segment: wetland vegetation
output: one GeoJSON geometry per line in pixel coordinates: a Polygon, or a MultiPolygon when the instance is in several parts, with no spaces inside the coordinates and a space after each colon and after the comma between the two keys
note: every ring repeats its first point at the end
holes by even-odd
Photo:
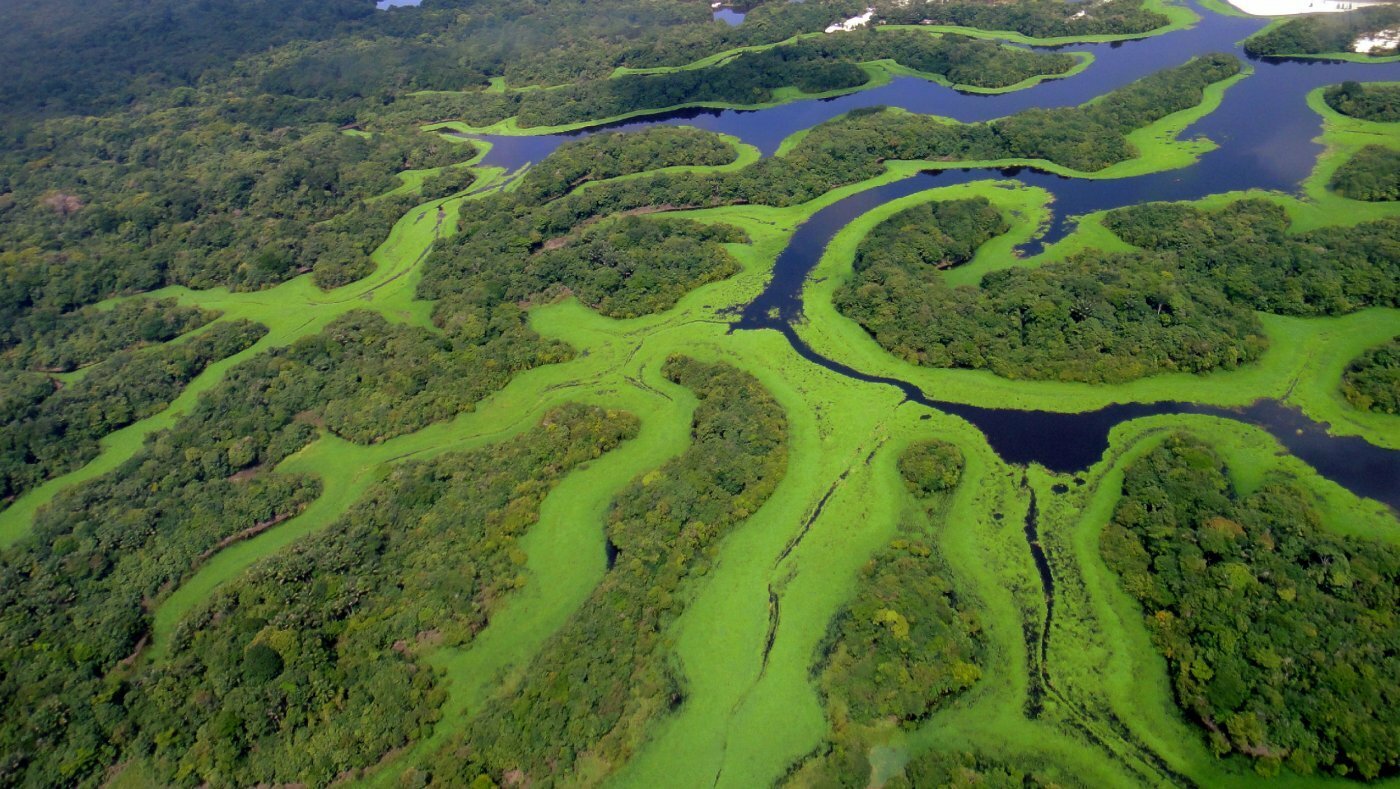
{"type": "Polygon", "coordinates": [[[130,13],[62,0],[48,10],[0,10],[12,87],[0,103],[0,575],[0,786],[519,785],[701,786],[1188,785],[1383,781],[1400,770],[1396,595],[1400,523],[1384,489],[1396,476],[1400,253],[1394,65],[1244,62],[1241,55],[1345,51],[1339,31],[1385,19],[1386,9],[1268,24],[1157,0],[875,0],[865,30],[821,32],[866,10],[863,0],[745,1],[739,25],[674,0],[438,0],[377,14],[371,1],[251,3],[245,14],[162,0],[130,13]],[[1250,84],[1266,84],[1317,145],[1279,142],[1257,128],[1250,84]],[[1278,164],[1293,195],[1269,190],[1262,161],[1278,164]],[[1012,463],[1003,436],[1044,443],[1012,463]],[[801,130],[767,146],[771,128],[801,130]]]}
{"type": "Polygon", "coordinates": [[[1312,56],[1372,58],[1394,57],[1394,49],[1389,53],[1354,53],[1353,44],[1359,36],[1370,35],[1392,28],[1400,21],[1400,9],[1390,2],[1371,5],[1364,5],[1338,14],[1313,14],[1283,19],[1248,39],[1244,44],[1245,51],[1252,56],[1269,57],[1312,56]]]}

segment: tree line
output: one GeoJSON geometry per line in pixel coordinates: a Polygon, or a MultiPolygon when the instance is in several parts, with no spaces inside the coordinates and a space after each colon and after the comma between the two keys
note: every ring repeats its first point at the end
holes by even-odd
{"type": "Polygon", "coordinates": [[[1362,83],[1354,81],[1348,81],[1326,88],[1323,93],[1324,101],[1333,109],[1342,114],[1364,120],[1376,122],[1400,122],[1400,85],[1383,83],[1362,83]]]}
{"type": "Polygon", "coordinates": [[[1356,152],[1335,171],[1328,185],[1343,196],[1351,199],[1375,202],[1384,202],[1400,200],[1400,150],[1380,145],[1367,145],[1356,152]]]}

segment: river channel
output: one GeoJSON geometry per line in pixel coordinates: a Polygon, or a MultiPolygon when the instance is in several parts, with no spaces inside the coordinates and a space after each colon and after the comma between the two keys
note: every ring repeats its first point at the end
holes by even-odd
{"type": "MultiPolygon", "coordinates": [[[[782,333],[802,357],[842,375],[900,388],[908,399],[963,417],[977,426],[1008,463],[1039,463],[1055,471],[1071,472],[1089,467],[1106,451],[1109,431],[1123,421],[1155,414],[1210,414],[1244,421],[1267,430],[1294,455],[1352,491],[1400,509],[1400,454],[1354,437],[1336,437],[1297,410],[1267,399],[1236,409],[1181,402],[1124,403],[1089,412],[1065,413],[985,408],[943,401],[906,381],[865,374],[810,350],[792,327],[802,316],[802,288],[832,236],[853,219],[891,200],[931,188],[996,177],[1013,179],[1052,193],[1054,214],[1045,231],[1019,251],[1028,256],[1068,234],[1077,215],[1155,200],[1192,200],[1223,192],[1258,188],[1295,193],[1316,162],[1321,118],[1305,104],[1306,93],[1318,87],[1348,80],[1400,80],[1400,63],[1375,64],[1323,61],[1253,61],[1254,73],[1227,90],[1222,106],[1185,130],[1183,137],[1206,136],[1220,146],[1191,167],[1130,178],[1098,180],[1068,178],[1024,168],[1011,170],[955,169],[924,173],[847,197],[821,210],[799,227],[777,260],[769,286],[734,320],[734,330],[772,329],[782,333]]],[[[883,86],[830,99],[795,102],[761,110],[684,110],[566,134],[531,136],[481,136],[494,146],[482,163],[514,169],[539,160],[566,141],[607,129],[632,130],[659,124],[682,124],[733,135],[771,156],[785,137],[858,108],[885,105],[972,122],[1004,116],[1029,108],[1077,105],[1161,69],[1174,67],[1201,53],[1228,52],[1246,60],[1238,42],[1263,26],[1267,20],[1227,17],[1196,9],[1203,19],[1191,29],[1134,41],[1062,47],[1066,51],[1090,51],[1096,60],[1085,72],[1068,79],[1047,81],[1027,90],[993,95],[962,93],[918,78],[898,78],[883,86]]]]}

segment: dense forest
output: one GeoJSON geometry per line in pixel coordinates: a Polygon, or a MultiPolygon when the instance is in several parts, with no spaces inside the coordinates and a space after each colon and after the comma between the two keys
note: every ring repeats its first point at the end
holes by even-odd
{"type": "Polygon", "coordinates": [[[0,437],[0,499],[9,500],[43,480],[77,468],[96,456],[98,439],[118,429],[162,411],[194,377],[211,363],[246,349],[266,333],[265,327],[246,321],[220,322],[187,342],[164,345],[144,351],[121,351],[90,367],[82,377],[67,385],[41,374],[0,372],[0,418],[6,426],[0,437]]]}
{"type": "MultiPolygon", "coordinates": [[[[511,86],[556,85],[607,77],[616,67],[677,66],[736,47],[774,44],[796,35],[819,32],[832,21],[863,12],[864,0],[809,0],[803,3],[764,2],[751,9],[744,25],[735,28],[713,20],[704,4],[630,0],[595,0],[585,5],[567,0],[431,0],[410,13],[375,13],[373,0],[259,0],[234,7],[215,2],[148,1],[134,11],[112,0],[87,3],[62,0],[9,7],[0,41],[0,66],[15,76],[0,98],[5,130],[14,133],[42,117],[120,110],[143,101],[167,102],[181,90],[200,89],[214,81],[230,81],[270,94],[323,97],[331,102],[320,113],[362,98],[391,101],[417,90],[484,89],[492,77],[504,77],[511,86]],[[83,53],[81,57],[52,58],[54,51],[83,53]]],[[[953,3],[923,4],[878,3],[881,18],[896,23],[935,22],[1036,35],[1139,34],[1164,25],[1167,19],[1132,0],[1108,0],[1088,15],[1051,0],[1028,0],[1012,4],[953,3]]]]}
{"type": "Polygon", "coordinates": [[[775,42],[803,32],[817,32],[833,21],[848,18],[873,7],[876,22],[900,25],[932,24],[962,26],[986,30],[1007,31],[1038,37],[1141,34],[1167,24],[1169,19],[1132,0],[1107,0],[1095,4],[1091,12],[1053,0],[1029,0],[1013,3],[986,3],[973,1],[891,0],[824,2],[809,0],[803,3],[764,2],[749,10],[742,26],[669,30],[665,40],[637,42],[622,52],[616,64],[636,68],[667,66],[679,66],[731,48],[775,42]]]}
{"type": "Polygon", "coordinates": [[[1389,414],[1400,414],[1400,337],[1387,343],[1368,350],[1346,367],[1342,382],[1342,391],[1348,401],[1358,409],[1389,414]]]}
{"type": "Polygon", "coordinates": [[[1144,33],[1169,23],[1166,17],[1141,5],[1121,0],[1104,0],[1089,7],[1076,7],[1051,0],[1036,0],[1019,3],[987,3],[934,0],[882,0],[874,4],[881,20],[894,24],[937,24],[967,26],[984,30],[1011,31],[1030,36],[1047,38],[1092,35],[1130,35],[1144,33]]]}
{"type": "Polygon", "coordinates": [[[326,123],[275,129],[221,117],[222,109],[178,108],[133,119],[117,117],[46,123],[44,146],[11,151],[4,162],[10,206],[0,224],[0,258],[11,272],[0,292],[0,317],[23,323],[31,312],[61,313],[108,296],[178,283],[199,289],[223,285],[242,290],[265,287],[309,271],[326,287],[362,277],[370,271],[369,253],[382,242],[392,224],[418,201],[415,196],[370,202],[365,199],[397,187],[403,170],[434,168],[471,158],[475,147],[464,140],[407,132],[368,136],[343,134],[326,123]],[[41,155],[44,167],[24,167],[20,162],[41,155]]]}
{"type": "Polygon", "coordinates": [[[1103,224],[1130,243],[1151,251],[1171,255],[1195,281],[1208,282],[1233,303],[1255,310],[1287,315],[1310,316],[1344,314],[1372,306],[1400,306],[1400,219],[1385,219],[1347,227],[1325,227],[1296,235],[1289,233],[1288,213],[1278,204],[1262,199],[1238,200],[1217,211],[1207,211],[1188,204],[1151,203],[1110,211],[1103,224]]]}
{"type": "Polygon", "coordinates": [[[423,658],[435,650],[466,647],[516,586],[549,580],[523,576],[518,540],[537,519],[544,496],[572,469],[611,450],[638,430],[635,417],[594,407],[567,406],[548,413],[538,426],[508,441],[483,449],[401,464],[327,531],[268,561],[220,592],[175,633],[169,660],[143,682],[136,715],[142,733],[131,744],[138,752],[152,750],[165,782],[186,776],[221,785],[305,783],[321,785],[377,762],[382,755],[430,732],[444,698],[434,669],[423,658]]]}
{"type": "Polygon", "coordinates": [[[684,613],[689,598],[687,584],[708,572],[720,541],[764,504],[786,472],[788,437],[784,410],[751,375],[728,366],[672,356],[663,371],[670,380],[692,390],[699,400],[692,421],[691,445],[680,456],[629,484],[615,499],[607,519],[607,541],[617,553],[606,576],[571,619],[541,648],[510,697],[495,700],[428,764],[426,776],[434,785],[463,786],[487,774],[498,783],[507,772],[547,784],[571,773],[581,756],[615,768],[640,744],[647,723],[682,704],[685,692],[668,653],[667,627],[684,613]]]}
{"type": "Polygon", "coordinates": [[[170,88],[194,86],[210,72],[222,72],[235,59],[290,41],[333,37],[349,28],[350,22],[367,20],[374,15],[374,0],[249,0],[235,4],[201,0],[153,0],[135,4],[118,0],[58,0],[46,3],[8,3],[0,31],[0,67],[8,76],[0,100],[0,128],[42,115],[94,114],[119,108],[170,88]]]}
{"type": "Polygon", "coordinates": [[[925,204],[889,219],[867,237],[857,251],[852,278],[834,295],[836,308],[862,325],[882,346],[904,360],[927,366],[984,368],[1006,377],[1118,382],[1165,370],[1203,371],[1219,366],[1231,367],[1258,357],[1266,342],[1251,312],[1232,307],[1221,294],[1172,273],[1159,256],[1088,253],[1067,261],[1034,269],[1011,268],[987,274],[978,287],[948,287],[936,270],[967,261],[983,242],[1007,228],[998,211],[982,198],[970,200],[925,204]],[[902,233],[905,222],[922,224],[922,233],[910,236],[902,233]],[[935,241],[911,244],[891,241],[895,237],[935,241]]]}
{"type": "Polygon", "coordinates": [[[1364,120],[1378,122],[1400,122],[1400,84],[1388,83],[1359,83],[1352,80],[1326,88],[1323,94],[1325,102],[1333,109],[1342,114],[1364,120]]]}
{"type": "Polygon", "coordinates": [[[1167,660],[1177,700],[1189,718],[1203,728],[1216,754],[1237,752],[1253,760],[1261,773],[1272,774],[1283,764],[1305,776],[1319,772],[1370,779],[1397,769],[1400,739],[1400,550],[1381,542],[1331,534],[1311,496],[1290,479],[1276,474],[1248,494],[1235,489],[1221,459],[1199,440],[1179,434],[1127,468],[1120,500],[1102,538],[1103,559],[1120,575],[1123,588],[1140,603],[1154,642],[1167,660]]]}
{"type": "Polygon", "coordinates": [[[31,311],[26,320],[5,324],[0,330],[4,351],[0,353],[0,362],[9,367],[40,372],[63,373],[92,365],[118,351],[133,350],[150,344],[166,342],[206,324],[218,316],[210,311],[178,304],[174,299],[129,299],[103,309],[88,307],[65,313],[52,309],[31,311]]]}
{"type": "Polygon", "coordinates": [[[657,126],[634,132],[604,132],[563,144],[538,164],[527,171],[516,189],[516,194],[527,204],[538,205],[560,197],[585,183],[678,166],[718,166],[735,162],[737,151],[720,136],[689,127],[657,126]]]}
{"type": "Polygon", "coordinates": [[[1352,199],[1375,202],[1400,200],[1400,150],[1378,145],[1368,145],[1357,152],[1333,173],[1329,186],[1343,196],[1352,199]]]}
{"type": "MultiPolygon", "coordinates": [[[[1251,37],[1244,42],[1245,53],[1257,57],[1280,57],[1352,52],[1352,44],[1359,36],[1395,27],[1400,21],[1400,6],[1391,2],[1362,6],[1340,13],[1321,13],[1289,18],[1251,37]]],[[[1369,54],[1384,55],[1394,54],[1393,50],[1369,54]]]]}
{"type": "Polygon", "coordinates": [[[321,492],[318,480],[274,472],[276,464],[327,430],[354,442],[369,443],[408,433],[471,408],[480,397],[502,385],[519,366],[557,358],[559,349],[504,340],[479,346],[456,344],[424,329],[391,325],[376,313],[354,312],[292,346],[258,355],[237,366],[170,429],[152,434],[136,455],[110,473],[65,490],[36,516],[33,537],[0,555],[0,749],[6,756],[0,774],[25,776],[42,784],[42,776],[89,777],[112,764],[133,735],[126,708],[139,700],[116,670],[120,661],[141,650],[149,631],[153,605],[218,549],[263,531],[294,515],[321,492]]]}

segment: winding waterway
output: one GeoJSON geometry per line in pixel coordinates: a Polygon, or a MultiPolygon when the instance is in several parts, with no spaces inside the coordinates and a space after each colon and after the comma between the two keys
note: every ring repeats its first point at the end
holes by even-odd
{"type": "MultiPolygon", "coordinates": [[[[774,329],[782,333],[802,357],[846,377],[898,387],[909,400],[961,416],[976,425],[1008,463],[1039,463],[1057,472],[1084,469],[1104,455],[1110,429],[1127,420],[1155,414],[1207,414],[1242,420],[1267,430],[1293,454],[1350,490],[1400,508],[1400,454],[1354,437],[1336,437],[1298,411],[1267,400],[1236,409],[1182,402],[1127,403],[1076,414],[984,408],[939,400],[906,381],[866,374],[812,351],[792,327],[802,316],[802,287],[831,238],[851,220],[891,200],[931,188],[996,177],[1009,177],[1053,194],[1054,215],[1042,235],[1019,250],[1030,255],[1068,234],[1076,215],[1155,200],[1192,200],[1223,192],[1252,189],[1294,192],[1316,163],[1321,118],[1306,105],[1305,94],[1318,87],[1348,80],[1400,80],[1400,65],[1307,61],[1252,61],[1254,73],[1228,90],[1222,106],[1185,130],[1183,137],[1206,136],[1219,145],[1191,167],[1136,177],[1106,180],[1073,179],[1025,168],[1010,170],[956,169],[925,173],[847,197],[821,210],[800,226],[777,260],[769,286],[735,319],[734,330],[774,329]]],[[[1096,61],[1082,74],[1009,94],[965,94],[918,78],[898,78],[883,86],[831,99],[796,102],[760,110],[689,110],[662,114],[568,134],[532,136],[483,136],[494,146],[483,162],[513,170],[541,159],[565,141],[606,129],[633,130],[659,124],[683,124],[734,135],[770,156],[787,136],[858,108],[885,105],[972,122],[998,118],[1027,108],[1078,105],[1148,74],[1180,64],[1198,54],[1226,51],[1245,58],[1237,43],[1264,25],[1266,20],[1227,17],[1197,9],[1203,19],[1190,30],[1133,41],[1061,48],[1092,53],[1096,61]]]]}

